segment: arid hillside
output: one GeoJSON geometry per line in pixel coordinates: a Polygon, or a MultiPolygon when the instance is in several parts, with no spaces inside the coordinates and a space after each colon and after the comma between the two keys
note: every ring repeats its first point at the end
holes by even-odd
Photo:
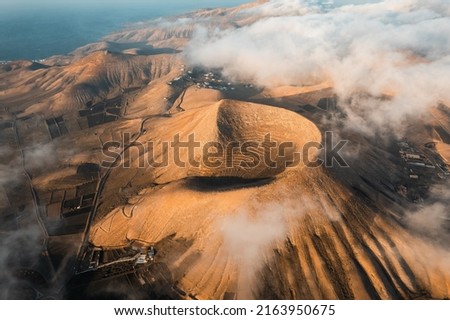
{"type": "MultiPolygon", "coordinates": [[[[405,126],[398,132],[387,130],[370,132],[359,130],[357,114],[365,109],[350,109],[356,102],[339,98],[334,81],[311,81],[268,87],[242,77],[225,74],[222,70],[189,63],[184,51],[200,24],[205,29],[239,30],[259,20],[252,10],[266,1],[260,1],[236,8],[205,10],[137,26],[111,35],[97,43],[88,45],[66,56],[55,56],[40,62],[16,61],[0,66],[0,241],[5,251],[0,254],[0,283],[4,284],[0,298],[84,298],[265,299],[450,299],[449,192],[450,109],[443,102],[418,117],[405,116],[405,126]],[[332,148],[345,139],[340,162],[332,148]]],[[[363,92],[360,101],[367,96],[380,104],[393,99],[391,91],[379,97],[363,92]]]]}

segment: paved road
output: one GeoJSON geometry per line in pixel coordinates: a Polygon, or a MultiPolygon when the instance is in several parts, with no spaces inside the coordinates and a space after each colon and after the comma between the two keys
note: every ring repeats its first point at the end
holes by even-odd
{"type": "Polygon", "coordinates": [[[95,196],[93,201],[93,205],[88,217],[87,223],[83,232],[83,239],[79,249],[75,271],[76,272],[79,267],[82,260],[83,255],[89,244],[89,239],[91,226],[95,219],[99,204],[99,200],[109,177],[113,168],[115,168],[118,161],[121,161],[123,155],[142,135],[144,131],[144,125],[149,119],[162,117],[160,115],[152,115],[146,117],[142,119],[139,130],[139,134],[127,145],[115,159],[113,163],[106,169],[105,173],[101,176],[97,185],[95,196]]]}

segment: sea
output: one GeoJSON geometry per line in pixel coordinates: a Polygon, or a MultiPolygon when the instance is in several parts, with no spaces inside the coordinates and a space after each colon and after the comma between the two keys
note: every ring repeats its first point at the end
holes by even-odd
{"type": "Polygon", "coordinates": [[[0,62],[25,59],[30,60],[40,60],[54,55],[67,54],[82,46],[99,40],[110,33],[126,28],[135,23],[152,20],[161,17],[176,15],[202,8],[229,7],[249,2],[252,0],[114,0],[20,0],[19,0],[0,0],[0,62]]]}

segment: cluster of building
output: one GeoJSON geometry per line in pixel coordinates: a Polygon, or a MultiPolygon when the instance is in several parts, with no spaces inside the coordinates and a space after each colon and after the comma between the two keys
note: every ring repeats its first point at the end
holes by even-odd
{"type": "MultiPolygon", "coordinates": [[[[208,72],[210,73],[205,73],[199,78],[201,79],[196,78],[196,84],[197,88],[206,88],[220,90],[222,91],[235,90],[235,88],[232,84],[231,82],[225,82],[225,81],[221,79],[219,74],[215,74],[212,72],[208,72]]],[[[188,70],[188,74],[191,72],[192,75],[192,71],[189,71],[188,70]]]]}
{"type": "Polygon", "coordinates": [[[447,165],[440,156],[434,149],[434,144],[426,144],[423,148],[419,148],[406,141],[397,142],[399,149],[399,154],[403,162],[405,171],[406,171],[409,182],[405,182],[397,188],[397,192],[403,196],[418,204],[422,203],[427,196],[428,192],[430,186],[437,181],[446,179],[450,174],[450,172],[447,165]]]}
{"type": "Polygon", "coordinates": [[[399,149],[399,153],[402,159],[409,168],[410,172],[409,178],[415,180],[419,179],[419,173],[423,173],[424,169],[431,169],[433,172],[436,167],[422,152],[405,141],[403,141],[398,143],[399,149]]]}
{"type": "Polygon", "coordinates": [[[89,247],[86,251],[80,265],[78,272],[79,273],[101,269],[107,270],[110,267],[122,265],[127,267],[123,269],[131,270],[136,267],[143,266],[153,263],[156,255],[157,251],[153,245],[147,245],[134,242],[134,244],[128,247],[115,249],[104,249],[96,247],[89,247]]]}
{"type": "MultiPolygon", "coordinates": [[[[195,85],[198,88],[205,88],[218,90],[223,91],[236,90],[236,87],[230,82],[224,80],[219,72],[208,72],[203,70],[199,68],[195,68],[187,71],[185,65],[182,65],[180,69],[181,75],[175,78],[168,82],[168,85],[178,85],[179,83],[195,85]]],[[[248,84],[244,86],[251,88],[254,85],[248,84]]]]}

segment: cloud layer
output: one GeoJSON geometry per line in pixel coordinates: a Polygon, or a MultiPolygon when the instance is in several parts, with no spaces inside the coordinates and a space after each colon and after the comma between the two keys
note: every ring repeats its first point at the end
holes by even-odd
{"type": "Polygon", "coordinates": [[[332,82],[341,101],[348,101],[352,98],[359,97],[362,92],[369,93],[371,98],[366,98],[361,101],[353,99],[353,104],[348,103],[348,114],[356,120],[363,120],[367,127],[385,125],[388,119],[390,123],[398,124],[407,116],[419,114],[441,101],[450,102],[450,12],[450,0],[405,0],[340,6],[325,10],[312,1],[287,1],[273,0],[241,14],[261,15],[261,19],[250,25],[230,30],[214,30],[198,29],[186,51],[186,57],[191,64],[212,68],[221,68],[227,77],[253,82],[264,87],[283,85],[300,85],[313,84],[327,80],[332,82]],[[387,100],[378,98],[387,95],[392,97],[387,100]]]}

